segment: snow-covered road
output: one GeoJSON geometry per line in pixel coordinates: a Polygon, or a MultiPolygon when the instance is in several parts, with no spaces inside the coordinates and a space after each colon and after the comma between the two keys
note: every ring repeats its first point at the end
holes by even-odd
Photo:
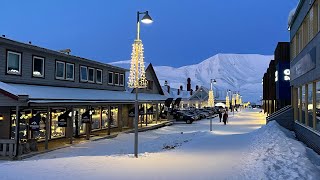
{"type": "Polygon", "coordinates": [[[191,125],[183,124],[178,124],[147,132],[139,133],[140,159],[133,158],[133,134],[123,134],[115,138],[81,144],[34,157],[25,161],[11,162],[0,161],[0,179],[93,179],[201,179],[317,179],[320,175],[320,157],[299,142],[293,139],[291,133],[281,129],[275,122],[259,128],[265,123],[265,117],[256,110],[246,110],[234,116],[230,115],[229,124],[225,126],[218,122],[218,118],[214,120],[213,132],[209,132],[209,120],[198,121],[191,125]]]}

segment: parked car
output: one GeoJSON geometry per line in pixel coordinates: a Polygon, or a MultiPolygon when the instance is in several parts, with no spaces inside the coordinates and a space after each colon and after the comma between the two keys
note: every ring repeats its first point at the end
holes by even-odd
{"type": "Polygon", "coordinates": [[[194,117],[182,111],[177,111],[176,115],[174,115],[174,117],[176,120],[177,121],[183,121],[187,123],[188,124],[192,124],[195,119],[194,118],[194,117]]]}

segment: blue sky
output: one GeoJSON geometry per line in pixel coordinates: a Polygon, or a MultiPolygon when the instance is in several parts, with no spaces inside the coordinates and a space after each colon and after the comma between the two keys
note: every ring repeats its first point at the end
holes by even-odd
{"type": "Polygon", "coordinates": [[[289,41],[289,35],[287,28],[287,22],[289,11],[297,5],[298,0],[181,0],[62,0],[30,0],[26,1],[12,0],[2,0],[1,7],[0,34],[4,34],[9,38],[24,42],[32,41],[33,44],[56,50],[68,48],[72,49],[72,54],[104,62],[109,62],[130,59],[131,45],[136,35],[136,11],[149,10],[150,14],[154,20],[154,24],[142,26],[141,38],[144,44],[146,60],[156,65],[168,65],[176,67],[197,63],[218,53],[243,53],[272,54],[278,41],[289,41]]]}

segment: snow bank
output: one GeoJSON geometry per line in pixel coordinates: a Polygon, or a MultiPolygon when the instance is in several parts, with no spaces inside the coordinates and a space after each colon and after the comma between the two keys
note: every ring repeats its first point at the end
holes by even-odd
{"type": "MultiPolygon", "coordinates": [[[[244,170],[242,174],[243,179],[313,179],[320,176],[320,168],[313,164],[309,159],[307,153],[316,154],[307,148],[300,142],[294,139],[294,134],[284,129],[276,122],[270,122],[269,124],[252,133],[253,141],[249,150],[250,153],[245,155],[242,163],[244,164],[243,168],[244,170]]],[[[319,156],[315,154],[314,158],[320,160],[319,156]]]]}

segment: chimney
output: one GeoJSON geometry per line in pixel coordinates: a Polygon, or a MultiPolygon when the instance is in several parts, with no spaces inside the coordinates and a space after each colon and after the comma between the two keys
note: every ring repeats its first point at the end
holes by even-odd
{"type": "Polygon", "coordinates": [[[170,86],[167,86],[167,91],[170,95],[170,86]]]}
{"type": "Polygon", "coordinates": [[[178,89],[178,90],[177,93],[178,91],[177,95],[180,95],[180,89],[178,89]]]}
{"type": "Polygon", "coordinates": [[[200,90],[199,89],[199,86],[197,84],[196,86],[196,91],[200,90]]]}
{"type": "Polygon", "coordinates": [[[167,91],[170,95],[170,86],[168,85],[168,81],[166,79],[164,84],[167,88],[167,91]]]}
{"type": "Polygon", "coordinates": [[[191,91],[191,79],[189,77],[187,80],[187,91],[191,91]]]}
{"type": "Polygon", "coordinates": [[[193,94],[193,90],[191,88],[190,93],[191,97],[193,94]]]}
{"type": "Polygon", "coordinates": [[[183,86],[181,84],[180,89],[182,92],[183,90],[183,86]]]}

